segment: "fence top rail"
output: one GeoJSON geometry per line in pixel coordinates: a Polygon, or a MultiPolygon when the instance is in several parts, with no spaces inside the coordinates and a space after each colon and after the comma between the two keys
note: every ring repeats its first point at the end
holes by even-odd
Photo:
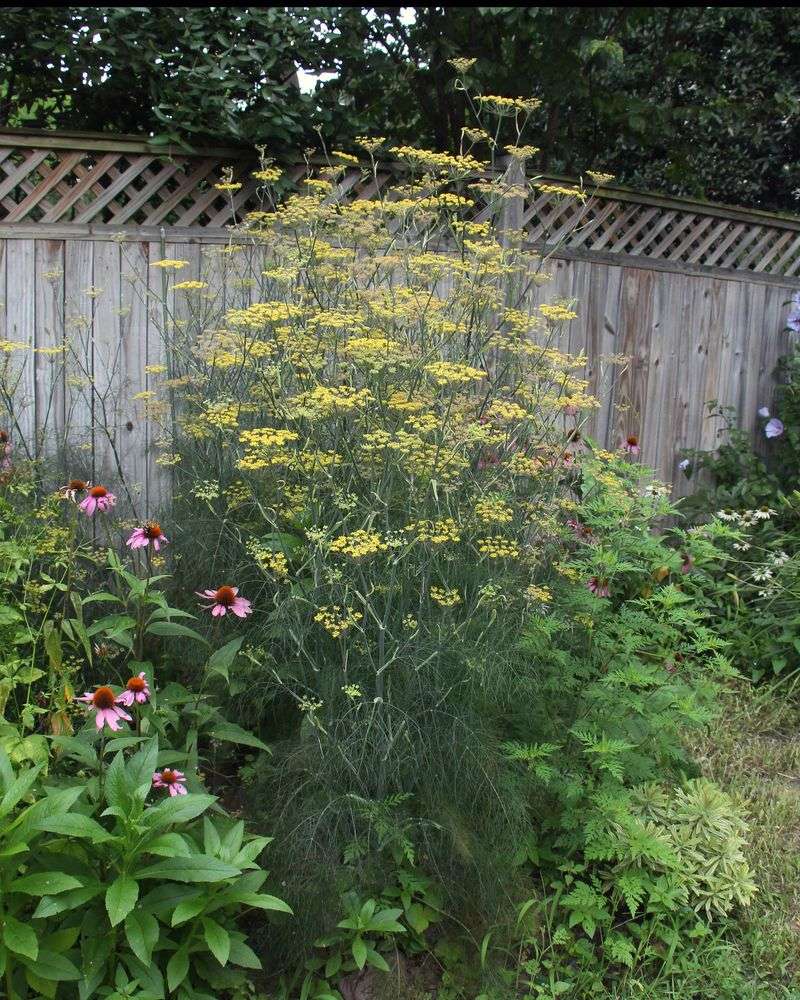
{"type": "MultiPolygon", "coordinates": [[[[114,133],[98,131],[54,130],[26,127],[14,127],[0,126],[0,148],[65,149],[105,152],[114,150],[145,153],[170,159],[176,156],[192,158],[216,157],[233,161],[251,161],[255,159],[253,148],[246,146],[204,146],[199,148],[186,144],[155,142],[139,134],[114,133]]],[[[800,216],[785,213],[748,208],[697,198],[667,195],[635,189],[622,184],[608,183],[598,189],[599,193],[627,201],[632,201],[655,206],[727,217],[764,224],[783,225],[800,230],[800,216]]],[[[536,177],[547,182],[571,184],[579,184],[579,178],[551,173],[536,173],[536,177]]],[[[387,160],[381,164],[394,173],[400,174],[405,166],[398,161],[387,160]]],[[[275,155],[282,164],[300,164],[305,162],[300,157],[275,155]]],[[[497,159],[498,170],[504,170],[510,157],[502,156],[497,159]]],[[[320,156],[312,156],[309,162],[314,165],[327,162],[320,156]]]]}
{"type": "MultiPolygon", "coordinates": [[[[258,181],[251,175],[257,160],[252,149],[227,147],[192,150],[153,143],[142,137],[95,133],[72,133],[25,128],[0,130],[0,226],[70,226],[112,231],[137,227],[175,232],[201,228],[212,238],[253,209],[262,208],[258,181]],[[233,190],[218,187],[221,181],[232,179],[240,186],[233,190]]],[[[566,251],[660,262],[664,267],[796,280],[800,275],[800,218],[636,192],[614,184],[587,190],[587,198],[564,197],[557,189],[566,182],[573,186],[581,182],[549,175],[524,176],[520,164],[512,164],[508,175],[522,191],[505,217],[514,228],[523,228],[530,243],[563,247],[566,251]]],[[[389,162],[375,176],[362,165],[347,166],[338,186],[342,199],[371,199],[386,191],[407,169],[403,164],[389,162]]],[[[290,186],[304,179],[309,165],[297,156],[279,158],[290,186]]],[[[489,218],[497,207],[477,193],[471,211],[476,220],[489,218]]],[[[482,176],[498,176],[509,166],[506,158],[482,176]]],[[[310,160],[312,170],[324,161],[310,160]]]]}

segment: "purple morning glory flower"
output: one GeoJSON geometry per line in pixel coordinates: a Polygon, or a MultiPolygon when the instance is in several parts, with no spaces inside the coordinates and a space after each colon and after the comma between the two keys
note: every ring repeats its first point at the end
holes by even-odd
{"type": "Polygon", "coordinates": [[[690,464],[690,460],[688,458],[680,461],[678,465],[679,469],[685,472],[688,468],[690,464]]]}
{"type": "Polygon", "coordinates": [[[784,432],[784,426],[783,422],[776,418],[771,418],[765,426],[764,430],[765,436],[769,439],[780,437],[784,432]]]}
{"type": "Polygon", "coordinates": [[[770,417],[770,413],[768,408],[766,406],[762,406],[758,411],[758,416],[766,419],[770,417]]]}
{"type": "Polygon", "coordinates": [[[800,308],[791,310],[787,318],[786,326],[794,332],[800,332],[800,308]]]}

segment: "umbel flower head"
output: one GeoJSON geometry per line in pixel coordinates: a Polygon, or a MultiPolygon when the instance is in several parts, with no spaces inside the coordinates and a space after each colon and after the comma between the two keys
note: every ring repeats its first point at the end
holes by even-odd
{"type": "Polygon", "coordinates": [[[156,552],[160,551],[161,545],[169,544],[168,540],[164,534],[159,524],[154,521],[150,521],[135,529],[127,540],[126,545],[132,549],[137,549],[146,547],[151,544],[156,552]]]}
{"type": "Polygon", "coordinates": [[[207,589],[201,592],[197,592],[198,596],[204,597],[213,603],[201,606],[206,609],[210,609],[213,617],[221,617],[230,612],[240,618],[245,618],[252,613],[252,606],[250,601],[239,596],[239,588],[225,585],[217,589],[207,589]]]}
{"type": "Polygon", "coordinates": [[[86,692],[84,696],[76,700],[87,703],[95,712],[95,724],[98,729],[102,729],[105,724],[114,731],[118,731],[120,720],[132,721],[131,717],[119,706],[121,699],[116,696],[111,688],[107,686],[100,686],[93,692],[86,692]]]}
{"type": "Polygon", "coordinates": [[[170,768],[165,768],[153,774],[152,783],[154,788],[168,788],[170,796],[187,795],[187,790],[185,784],[185,777],[184,773],[170,768]]]}
{"type": "Polygon", "coordinates": [[[141,672],[136,676],[131,677],[127,682],[125,690],[121,693],[117,700],[119,704],[129,707],[135,703],[142,704],[149,702],[151,693],[146,678],[145,672],[141,672]]]}
{"type": "Polygon", "coordinates": [[[116,496],[108,491],[103,485],[97,485],[88,488],[88,494],[85,498],[79,505],[79,509],[83,511],[87,516],[93,516],[97,511],[106,512],[116,504],[117,500],[116,496]]]}

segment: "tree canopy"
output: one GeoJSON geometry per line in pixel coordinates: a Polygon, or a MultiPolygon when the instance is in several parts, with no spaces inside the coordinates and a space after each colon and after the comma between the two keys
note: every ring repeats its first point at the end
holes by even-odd
{"type": "Polygon", "coordinates": [[[800,211],[800,9],[793,7],[60,7],[6,8],[0,30],[0,119],[11,124],[142,133],[193,144],[265,142],[273,152],[319,143],[319,133],[339,144],[366,132],[450,150],[459,143],[462,126],[471,123],[468,99],[455,85],[454,57],[476,60],[462,79],[481,93],[538,98],[542,102],[531,123],[531,137],[541,148],[536,166],[553,173],[575,174],[589,167],[607,171],[635,187],[783,211],[800,211]],[[312,93],[297,88],[297,67],[319,78],[312,93]]]}

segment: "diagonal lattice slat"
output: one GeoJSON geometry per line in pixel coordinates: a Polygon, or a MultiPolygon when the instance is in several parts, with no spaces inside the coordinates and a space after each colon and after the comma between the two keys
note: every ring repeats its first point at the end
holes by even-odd
{"type": "MultiPolygon", "coordinates": [[[[163,151],[130,137],[104,135],[88,136],[0,129],[0,225],[58,224],[106,228],[183,227],[220,233],[251,210],[265,208],[259,184],[252,178],[253,158],[244,150],[163,151]],[[215,188],[228,169],[241,187],[231,193],[215,188]]],[[[682,267],[788,276],[800,274],[800,220],[630,192],[623,189],[604,189],[584,199],[564,196],[543,177],[522,186],[521,172],[513,226],[522,226],[528,242],[538,247],[591,254],[646,258],[682,267]]],[[[390,186],[403,177],[403,168],[397,163],[372,171],[350,166],[338,181],[335,197],[343,201],[386,197],[390,186]]],[[[477,195],[471,218],[484,222],[502,209],[486,193],[477,195]]],[[[287,190],[297,190],[308,170],[299,157],[283,171],[287,190]]]]}

